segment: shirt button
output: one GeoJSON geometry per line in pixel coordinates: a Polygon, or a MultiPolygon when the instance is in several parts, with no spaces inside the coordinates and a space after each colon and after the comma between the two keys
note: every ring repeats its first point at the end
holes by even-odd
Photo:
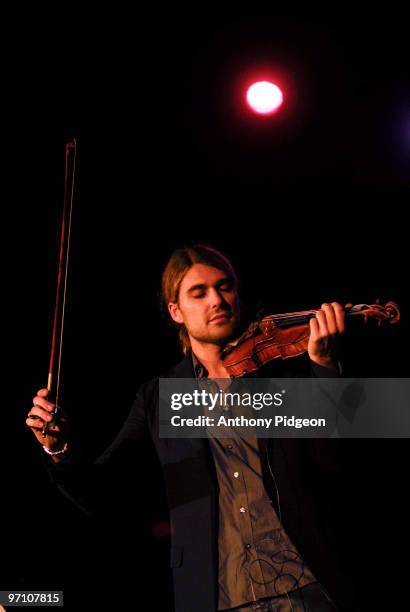
{"type": "Polygon", "coordinates": [[[240,507],[240,511],[241,513],[245,513],[246,511],[247,510],[243,507],[240,507]]]}
{"type": "Polygon", "coordinates": [[[233,446],[232,445],[228,445],[227,448],[227,449],[232,450],[233,446]]]}
{"type": "Polygon", "coordinates": [[[234,477],[237,478],[239,477],[239,472],[234,472],[234,477]]]}
{"type": "Polygon", "coordinates": [[[253,546],[249,543],[247,543],[245,546],[246,549],[249,549],[253,546]]]}

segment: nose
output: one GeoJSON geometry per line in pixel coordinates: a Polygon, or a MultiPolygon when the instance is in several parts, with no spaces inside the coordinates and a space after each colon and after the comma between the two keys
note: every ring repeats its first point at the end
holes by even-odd
{"type": "Polygon", "coordinates": [[[226,303],[226,302],[221,294],[218,290],[214,289],[213,288],[210,292],[209,297],[209,302],[211,309],[215,309],[226,303]]]}

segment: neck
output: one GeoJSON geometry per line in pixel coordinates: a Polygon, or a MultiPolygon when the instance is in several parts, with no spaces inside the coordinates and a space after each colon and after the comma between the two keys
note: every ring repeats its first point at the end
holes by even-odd
{"type": "Polygon", "coordinates": [[[209,378],[229,378],[229,374],[223,364],[221,356],[222,350],[223,347],[216,344],[204,343],[198,341],[191,337],[190,338],[191,346],[192,350],[199,361],[204,365],[208,372],[209,378]]]}

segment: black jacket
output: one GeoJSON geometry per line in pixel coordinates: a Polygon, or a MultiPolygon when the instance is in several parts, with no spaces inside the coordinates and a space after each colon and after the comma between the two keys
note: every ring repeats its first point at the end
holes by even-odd
{"type": "MultiPolygon", "coordinates": [[[[148,435],[154,444],[162,470],[169,508],[171,539],[170,563],[173,575],[176,612],[213,612],[217,609],[218,591],[218,485],[212,456],[206,439],[165,439],[158,436],[158,378],[142,385],[131,408],[128,418],[112,443],[91,467],[95,479],[102,468],[110,463],[126,444],[140,444],[148,435]]],[[[267,465],[267,456],[274,474],[279,493],[284,528],[311,570],[342,610],[354,610],[352,590],[347,572],[343,572],[342,533],[338,528],[338,521],[343,521],[343,505],[341,505],[337,439],[264,439],[257,440],[260,448],[265,486],[273,502],[277,499],[272,477],[267,465]]],[[[88,511],[91,488],[87,485],[81,489],[80,480],[84,481],[84,467],[73,458],[58,464],[48,464],[52,477],[62,492],[81,507],[88,511]]],[[[188,354],[177,366],[167,373],[165,377],[188,378],[193,376],[192,357],[188,354]]],[[[319,376],[326,376],[325,370],[320,368],[319,376]]],[[[276,376],[283,376],[283,372],[277,372],[276,376]]]]}

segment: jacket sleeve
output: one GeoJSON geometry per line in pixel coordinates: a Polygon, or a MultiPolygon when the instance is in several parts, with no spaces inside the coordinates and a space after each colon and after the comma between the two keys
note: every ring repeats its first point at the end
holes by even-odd
{"type": "MultiPolygon", "coordinates": [[[[316,482],[321,489],[326,490],[330,494],[332,488],[338,489],[339,485],[338,479],[341,471],[341,447],[339,438],[322,437],[312,438],[307,440],[311,459],[315,468],[315,476],[316,482]]],[[[337,363],[337,368],[327,368],[310,361],[311,375],[314,378],[341,378],[343,374],[342,364],[339,359],[337,363]]]]}
{"type": "Polygon", "coordinates": [[[140,388],[131,407],[128,417],[110,445],[106,449],[94,462],[87,460],[81,450],[74,445],[61,462],[55,464],[48,455],[43,454],[43,461],[50,477],[61,493],[85,513],[91,514],[99,510],[108,498],[111,484],[115,481],[115,468],[119,465],[130,462],[130,456],[139,456],[151,441],[149,434],[155,406],[155,393],[156,385],[151,381],[140,388]]]}
{"type": "Polygon", "coordinates": [[[330,368],[321,366],[310,360],[311,376],[315,378],[337,378],[341,377],[343,372],[342,365],[340,360],[338,359],[336,368],[330,368]]]}

